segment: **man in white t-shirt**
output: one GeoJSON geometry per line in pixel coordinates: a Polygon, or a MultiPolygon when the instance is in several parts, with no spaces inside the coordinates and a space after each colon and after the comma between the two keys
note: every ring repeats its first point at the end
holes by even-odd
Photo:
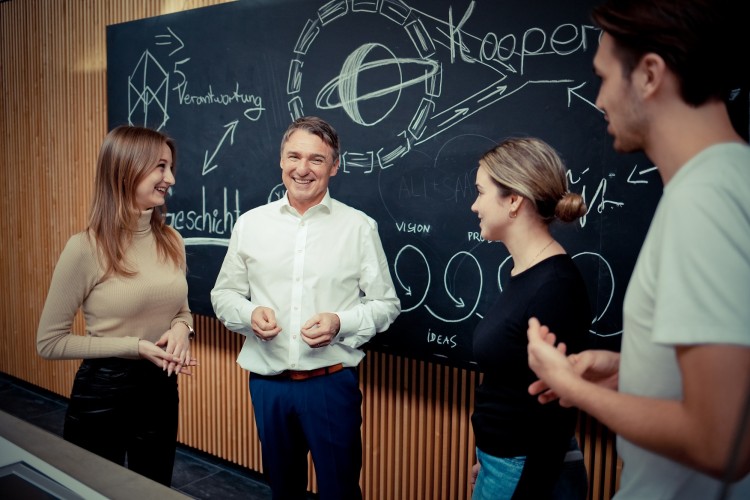
{"type": "Polygon", "coordinates": [[[750,499],[750,424],[746,413],[750,398],[750,148],[733,127],[724,100],[734,88],[749,88],[740,24],[729,0],[611,0],[593,10],[593,19],[604,30],[593,66],[602,83],[596,103],[604,112],[617,152],[644,151],[658,168],[665,187],[629,283],[624,304],[624,328],[621,352],[588,351],[565,358],[563,344],[554,349],[555,335],[532,318],[529,328],[529,364],[540,379],[528,388],[542,403],[558,398],[563,405],[579,407],[618,434],[618,451],[624,463],[617,499],[750,499]]]}

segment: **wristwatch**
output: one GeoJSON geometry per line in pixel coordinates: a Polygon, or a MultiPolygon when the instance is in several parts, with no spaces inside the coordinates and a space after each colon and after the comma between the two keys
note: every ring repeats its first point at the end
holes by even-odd
{"type": "Polygon", "coordinates": [[[185,321],[180,319],[179,323],[183,323],[188,329],[189,333],[189,340],[193,340],[194,339],[196,335],[195,331],[191,325],[185,321]]]}

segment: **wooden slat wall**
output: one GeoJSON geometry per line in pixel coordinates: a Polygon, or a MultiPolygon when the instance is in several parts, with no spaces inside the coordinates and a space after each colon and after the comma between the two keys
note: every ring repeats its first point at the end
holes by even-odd
{"type": "MultiPolygon", "coordinates": [[[[69,236],[84,228],[99,145],[106,132],[106,25],[216,4],[223,0],[8,0],[0,1],[0,186],[0,283],[0,371],[67,397],[78,361],[46,361],[35,355],[35,332],[55,262],[69,236]]],[[[474,443],[470,419],[478,373],[369,351],[361,366],[364,459],[361,483],[366,499],[470,499],[469,473],[474,460],[474,443]]],[[[262,473],[260,449],[247,387],[247,374],[234,363],[243,338],[226,330],[215,318],[196,316],[199,339],[194,346],[201,365],[193,378],[181,378],[180,442],[262,473]]],[[[610,499],[616,490],[620,467],[614,448],[614,435],[585,414],[578,428],[591,481],[591,499],[610,499]]],[[[80,315],[73,327],[78,334],[85,330],[80,315]]],[[[318,486],[312,478],[308,487],[314,492],[318,486]]]]}

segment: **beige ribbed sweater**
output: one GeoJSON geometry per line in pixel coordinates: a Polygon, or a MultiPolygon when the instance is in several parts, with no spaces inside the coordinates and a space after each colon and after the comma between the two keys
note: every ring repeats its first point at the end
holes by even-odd
{"type": "Polygon", "coordinates": [[[184,270],[174,266],[172,262],[160,259],[149,223],[152,209],[140,215],[138,230],[126,252],[126,262],[139,273],[132,277],[115,276],[102,281],[104,271],[99,262],[93,240],[89,240],[84,232],[71,236],[56,265],[37,332],[37,350],[44,358],[59,359],[99,358],[105,357],[138,358],[138,340],[143,339],[155,342],[179,320],[193,325],[187,298],[187,283],[184,270]],[[83,312],[86,324],[86,336],[71,333],[72,320],[80,307],[83,312]]]}

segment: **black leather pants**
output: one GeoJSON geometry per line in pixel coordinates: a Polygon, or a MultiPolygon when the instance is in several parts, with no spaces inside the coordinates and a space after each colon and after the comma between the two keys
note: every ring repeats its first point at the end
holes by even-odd
{"type": "Polygon", "coordinates": [[[129,360],[118,358],[84,360],[75,377],[64,427],[64,439],[120,465],[127,464],[127,468],[170,487],[175,454],[178,419],[177,376],[168,377],[165,371],[146,360],[129,360]]]}

